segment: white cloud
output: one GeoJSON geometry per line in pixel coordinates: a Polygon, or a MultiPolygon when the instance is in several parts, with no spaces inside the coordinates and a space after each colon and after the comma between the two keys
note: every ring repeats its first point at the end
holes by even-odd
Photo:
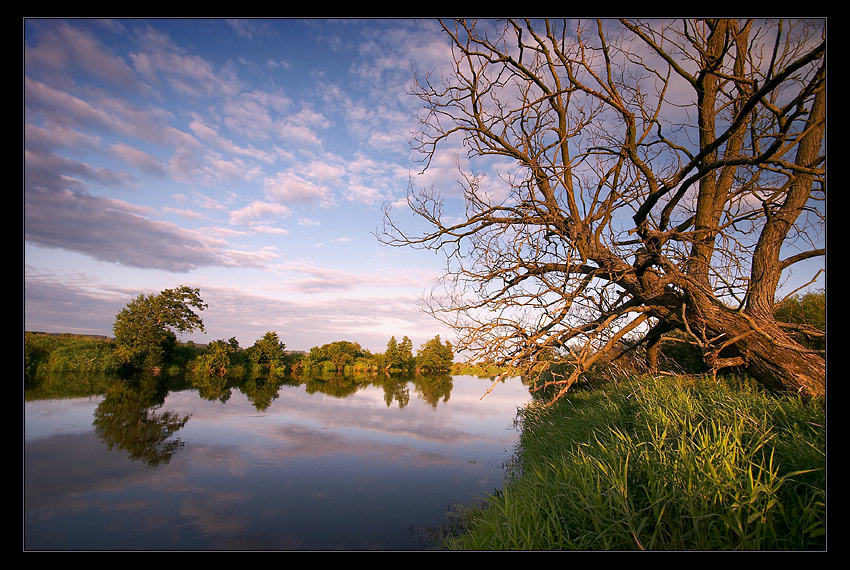
{"type": "Polygon", "coordinates": [[[291,213],[291,209],[281,204],[255,201],[246,206],[230,213],[230,219],[231,223],[236,224],[243,224],[261,220],[266,220],[274,218],[283,218],[288,217],[291,213]]]}
{"type": "Polygon", "coordinates": [[[55,80],[70,81],[66,76],[74,70],[81,70],[88,74],[113,83],[126,86],[133,85],[136,81],[135,74],[122,58],[114,54],[96,38],[87,31],[78,27],[73,27],[65,23],[64,22],[43,30],[36,45],[25,45],[25,62],[31,74],[33,70],[49,72],[55,80]]]}
{"type": "Polygon", "coordinates": [[[179,94],[195,97],[238,93],[241,89],[241,84],[230,69],[216,69],[210,62],[199,56],[186,53],[183,49],[173,44],[167,36],[149,27],[139,34],[139,50],[129,56],[135,69],[154,85],[166,85],[179,94]]]}
{"type": "Polygon", "coordinates": [[[169,213],[174,213],[182,217],[190,219],[203,219],[206,217],[201,214],[193,210],[187,209],[180,209],[169,207],[164,207],[162,211],[169,213]]]}
{"type": "Polygon", "coordinates": [[[119,142],[114,144],[110,147],[110,151],[118,158],[122,161],[131,165],[144,173],[153,175],[158,177],[162,177],[166,175],[167,171],[161,162],[153,156],[124,142],[119,142]]]}
{"type": "Polygon", "coordinates": [[[270,198],[282,204],[293,204],[316,203],[327,206],[333,203],[333,197],[331,189],[326,185],[317,183],[292,172],[280,172],[276,176],[267,178],[264,184],[266,195],[270,198]]]}

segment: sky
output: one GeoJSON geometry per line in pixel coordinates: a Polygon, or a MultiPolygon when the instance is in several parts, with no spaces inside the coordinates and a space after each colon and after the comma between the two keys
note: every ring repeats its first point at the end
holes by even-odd
{"type": "Polygon", "coordinates": [[[430,70],[450,55],[436,21],[396,20],[79,20],[24,20],[25,330],[110,335],[115,316],[134,297],[182,285],[197,287],[208,308],[200,313],[207,331],[180,337],[201,342],[234,337],[246,348],[269,331],[276,331],[289,350],[303,350],[337,340],[352,340],[371,350],[383,352],[390,337],[409,336],[417,347],[437,334],[450,335],[418,302],[441,271],[444,261],[432,254],[382,245],[374,234],[382,226],[384,205],[401,210],[412,177],[421,185],[454,181],[456,173],[438,164],[423,175],[408,142],[420,105],[409,93],[415,67],[430,70]]]}
{"type": "Polygon", "coordinates": [[[453,334],[421,309],[420,301],[443,271],[445,259],[435,253],[385,246],[375,235],[383,223],[383,207],[390,206],[404,226],[408,188],[434,186],[450,199],[459,188],[454,158],[466,151],[448,146],[424,172],[409,144],[422,103],[409,93],[416,72],[438,70],[451,59],[449,46],[436,21],[407,19],[303,20],[150,19],[146,20],[24,19],[24,330],[111,335],[115,316],[134,297],[184,285],[198,288],[208,308],[201,313],[207,332],[180,336],[200,343],[235,337],[244,348],[274,330],[290,350],[302,350],[339,340],[353,341],[376,353],[385,350],[389,338],[408,336],[417,347],[438,334],[447,341],[453,334]]]}

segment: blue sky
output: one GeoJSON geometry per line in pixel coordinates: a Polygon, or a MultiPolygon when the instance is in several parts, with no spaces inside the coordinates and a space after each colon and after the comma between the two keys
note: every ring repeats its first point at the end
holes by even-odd
{"type": "MultiPolygon", "coordinates": [[[[391,336],[409,336],[417,346],[437,334],[449,334],[416,303],[443,267],[436,255],[382,246],[373,234],[381,225],[383,204],[400,204],[419,169],[407,140],[416,126],[417,100],[408,94],[415,66],[428,70],[446,59],[449,49],[435,22],[408,20],[25,20],[25,330],[110,334],[115,314],[134,296],[180,285],[198,287],[209,308],[201,313],[208,332],[187,337],[201,342],[234,336],[247,347],[267,331],[276,331],[291,350],[346,339],[380,352],[391,336]]],[[[455,181],[455,172],[437,166],[419,184],[455,181]]]]}
{"type": "MultiPolygon", "coordinates": [[[[406,229],[414,229],[403,202],[411,181],[418,189],[434,185],[451,202],[460,190],[455,159],[467,150],[446,145],[423,174],[409,143],[422,103],[409,93],[415,72],[437,71],[450,60],[450,47],[435,20],[224,19],[134,20],[24,20],[25,330],[110,335],[115,314],[139,293],[153,293],[182,284],[198,288],[209,308],[201,314],[208,332],[182,337],[202,342],[236,336],[242,346],[250,346],[267,331],[276,331],[290,349],[303,350],[337,340],[353,340],[374,351],[383,351],[390,336],[409,336],[417,347],[437,334],[449,340],[453,334],[421,310],[418,302],[443,271],[444,259],[432,253],[383,246],[373,234],[381,227],[383,206],[390,205],[406,229]]],[[[790,290],[811,278],[821,260],[797,273],[786,288],[790,290]]]]}

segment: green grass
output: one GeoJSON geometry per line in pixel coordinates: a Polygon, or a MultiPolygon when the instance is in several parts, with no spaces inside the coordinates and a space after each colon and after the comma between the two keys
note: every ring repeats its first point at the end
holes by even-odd
{"type": "Polygon", "coordinates": [[[444,539],[445,548],[480,550],[821,550],[825,548],[825,416],[823,402],[805,402],[795,397],[770,395],[747,381],[644,377],[618,385],[571,393],[551,408],[533,404],[522,412],[522,433],[513,476],[502,491],[489,497],[483,506],[469,508],[457,513],[454,534],[444,539]]]}
{"type": "Polygon", "coordinates": [[[76,335],[33,333],[26,332],[25,336],[24,349],[24,365],[26,374],[79,372],[96,373],[116,373],[121,364],[116,356],[112,341],[104,337],[91,337],[76,335]]]}

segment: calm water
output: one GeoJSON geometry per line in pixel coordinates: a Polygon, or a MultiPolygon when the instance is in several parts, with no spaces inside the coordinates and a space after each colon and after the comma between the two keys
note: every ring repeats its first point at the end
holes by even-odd
{"type": "Polygon", "coordinates": [[[330,395],[310,383],[267,388],[254,385],[215,391],[183,389],[159,396],[154,407],[138,405],[150,398],[132,393],[88,398],[34,401],[25,403],[24,547],[29,550],[209,550],[213,549],[314,550],[410,550],[430,547],[422,539],[454,503],[468,503],[502,486],[505,460],[511,455],[518,434],[513,425],[517,409],[529,400],[528,389],[517,379],[510,379],[481,400],[492,381],[470,376],[444,377],[437,386],[412,381],[391,387],[344,385],[330,395]]]}

